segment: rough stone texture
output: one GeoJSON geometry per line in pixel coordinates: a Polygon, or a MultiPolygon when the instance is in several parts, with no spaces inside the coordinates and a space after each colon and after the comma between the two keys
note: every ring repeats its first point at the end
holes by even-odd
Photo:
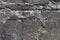
{"type": "Polygon", "coordinates": [[[50,0],[36,0],[38,1],[34,0],[2,0],[6,2],[17,3],[27,2],[33,4],[39,4],[41,2],[43,4],[48,2],[50,0]]]}
{"type": "MultiPolygon", "coordinates": [[[[40,18],[37,17],[37,15],[35,14],[35,16],[31,16],[26,18],[19,18],[18,16],[16,16],[17,14],[14,15],[14,13],[12,14],[10,13],[10,14],[6,15],[6,13],[5,14],[4,13],[1,13],[4,14],[3,16],[1,15],[1,20],[2,21],[0,26],[0,30],[2,30],[0,31],[0,38],[1,40],[60,40],[60,25],[59,25],[60,23],[59,22],[60,21],[60,12],[57,11],[42,11],[40,15],[40,18]],[[8,15],[12,15],[12,16],[8,16],[8,15]],[[8,18],[9,17],[9,18],[8,18]],[[4,19],[5,18],[5,19],[4,19]],[[5,21],[5,22],[4,22],[5,21]]],[[[37,11],[36,12],[32,12],[34,14],[34,13],[37,13],[38,14],[39,12],[37,11]],[[38,13],[37,12],[38,12],[38,13]]],[[[26,15],[23,15],[26,16],[26,15]]]]}
{"type": "MultiPolygon", "coordinates": [[[[4,5],[1,5],[1,9],[0,9],[0,40],[60,40],[60,10],[57,11],[57,10],[53,10],[51,11],[51,10],[37,10],[37,8],[39,9],[41,6],[32,6],[30,4],[28,5],[27,4],[24,4],[22,5],[22,4],[14,4],[14,3],[11,4],[4,4],[4,5]],[[29,9],[30,8],[32,9],[33,8],[34,10],[28,10],[26,11],[26,10],[23,10],[21,11],[21,9],[29,9]],[[14,9],[14,10],[11,10],[11,9],[14,9]],[[18,10],[19,8],[20,10],[18,10]],[[39,7],[39,8],[38,7],[39,7]],[[10,8],[11,8],[11,9],[10,8]]],[[[41,1],[39,0],[37,1],[37,2],[34,1],[34,3],[38,3],[38,1],[41,1]]],[[[15,2],[15,1],[12,1],[12,2],[15,2]]],[[[19,0],[17,1],[18,2],[19,0]]],[[[29,0],[32,1],[32,0],[29,0]]],[[[44,3],[42,2],[44,4],[44,3]]],[[[44,0],[45,1],[45,0],[44,0]]],[[[8,2],[9,3],[9,2],[8,2]]]]}
{"type": "MultiPolygon", "coordinates": [[[[60,27],[59,27],[60,25],[59,25],[60,23],[59,23],[59,20],[60,20],[60,13],[56,11],[54,12],[54,11],[46,12],[46,13],[45,12],[41,14],[47,19],[45,19],[46,21],[45,21],[45,29],[48,33],[46,36],[47,36],[47,39],[46,40],[59,40],[60,38],[59,37],[60,37],[59,33],[60,34],[60,27]]],[[[45,40],[45,39],[44,40],[45,40]]]]}
{"type": "Polygon", "coordinates": [[[37,20],[38,21],[31,20],[27,20],[23,22],[24,21],[21,22],[17,20],[7,20],[5,24],[3,25],[2,32],[2,36],[1,40],[37,40],[38,36],[37,38],[35,38],[38,34],[38,29],[42,27],[41,25],[42,23],[37,20]]]}
{"type": "Polygon", "coordinates": [[[4,9],[1,10],[1,13],[0,13],[1,15],[0,16],[2,17],[0,18],[1,25],[0,26],[1,29],[0,29],[1,31],[0,31],[1,33],[0,33],[0,38],[1,40],[38,40],[38,38],[39,36],[38,36],[39,34],[38,34],[38,29],[42,28],[43,26],[42,22],[40,21],[40,19],[38,18],[39,16],[38,16],[37,12],[33,12],[31,10],[32,14],[28,12],[22,12],[22,15],[20,11],[20,14],[19,13],[16,12],[16,13],[14,13],[5,9],[5,10],[4,9]],[[20,17],[23,16],[23,18],[20,17]],[[24,18],[25,16],[26,18],[24,18]],[[16,13],[18,13],[16,14],[16,13]],[[27,16],[27,15],[29,15],[27,16]],[[24,13],[25,13],[25,14],[24,13]],[[27,13],[27,14],[26,13],[27,13]]]}

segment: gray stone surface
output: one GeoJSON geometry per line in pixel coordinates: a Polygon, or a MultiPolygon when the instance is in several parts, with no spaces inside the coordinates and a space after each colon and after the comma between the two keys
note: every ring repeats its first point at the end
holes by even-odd
{"type": "Polygon", "coordinates": [[[60,20],[59,16],[60,18],[60,13],[56,11],[55,12],[51,11],[50,12],[46,12],[45,14],[45,12],[41,14],[46,18],[45,21],[46,19],[45,24],[45,29],[48,33],[47,36],[50,36],[45,40],[59,40],[60,34],[59,36],[60,32],[59,21],[60,20]]]}
{"type": "MultiPolygon", "coordinates": [[[[60,21],[60,12],[59,11],[42,11],[39,18],[38,18],[37,15],[34,16],[30,16],[25,18],[20,18],[18,16],[16,16],[16,14],[14,13],[13,14],[10,13],[10,14],[8,14],[6,15],[6,13],[3,16],[1,15],[1,19],[0,19],[2,22],[0,23],[1,25],[0,25],[0,38],[1,40],[60,40],[60,23],[59,22],[60,21]],[[11,15],[9,16],[9,15],[11,15]],[[8,17],[10,17],[8,18],[8,17]],[[15,14],[15,15],[14,15],[15,14]],[[5,18],[5,19],[4,19],[5,18]],[[7,18],[7,19],[6,18],[7,18]],[[5,21],[5,22],[4,22],[5,21]]],[[[38,14],[39,12],[36,11],[36,12],[38,14]]],[[[34,14],[34,12],[32,12],[34,14]]],[[[3,14],[3,13],[2,13],[3,14]]],[[[26,15],[25,15],[26,16],[26,15]]]]}
{"type": "Polygon", "coordinates": [[[29,13],[25,11],[25,12],[23,12],[23,11],[19,12],[19,11],[14,11],[13,12],[6,9],[2,9],[2,10],[0,10],[0,38],[1,40],[55,40],[56,39],[56,40],[59,40],[60,38],[59,37],[60,37],[60,25],[59,25],[60,23],[59,22],[60,21],[60,12],[59,11],[42,11],[42,12],[36,10],[35,11],[30,11],[31,13],[29,13]],[[22,16],[27,18],[21,18],[20,16],[22,16]],[[24,15],[21,15],[21,14],[24,14],[24,15]],[[27,15],[30,15],[30,16],[27,16],[27,15]],[[33,14],[31,15],[31,14],[33,14]],[[15,13],[14,13],[15,12],[15,13]],[[25,13],[25,14],[24,13],[25,13]],[[26,13],[27,13],[27,14],[26,13]]]}
{"type": "MultiPolygon", "coordinates": [[[[42,27],[41,25],[41,21],[40,23],[37,19],[37,21],[30,20],[22,21],[14,20],[10,19],[12,20],[7,20],[5,24],[3,26],[2,30],[2,34],[1,38],[2,36],[1,40],[36,40],[38,39],[34,37],[38,35],[37,31],[38,33],[38,29],[42,27]],[[37,34],[36,35],[36,33],[37,33],[37,34]]],[[[20,20],[21,20],[21,19],[20,18],[20,20]]]]}
{"type": "MultiPolygon", "coordinates": [[[[26,4],[22,3],[24,4],[18,4],[22,2],[22,0],[21,1],[19,0],[16,1],[16,0],[15,1],[13,0],[12,1],[8,0],[8,5],[7,2],[3,2],[0,6],[0,40],[60,40],[60,10],[51,10],[53,11],[49,10],[37,10],[40,8],[44,9],[43,8],[43,6],[40,6],[36,5],[36,6],[28,4],[31,3],[33,4],[38,3],[36,4],[40,3],[44,4],[47,3],[48,1],[45,2],[46,1],[44,0],[36,0],[38,1],[34,0],[33,1],[32,3],[32,0],[26,0],[30,3],[26,4]],[[21,10],[23,9],[29,9],[27,10],[21,10]],[[17,3],[12,3],[15,2],[17,3]],[[31,9],[33,10],[28,10],[31,9]],[[42,1],[43,1],[44,1],[43,3],[42,1]]],[[[54,4],[53,4],[53,5],[57,6],[54,4]]]]}
{"type": "Polygon", "coordinates": [[[4,1],[14,3],[18,3],[27,2],[33,4],[39,4],[41,1],[41,4],[47,3],[49,0],[2,0],[4,1]]]}

